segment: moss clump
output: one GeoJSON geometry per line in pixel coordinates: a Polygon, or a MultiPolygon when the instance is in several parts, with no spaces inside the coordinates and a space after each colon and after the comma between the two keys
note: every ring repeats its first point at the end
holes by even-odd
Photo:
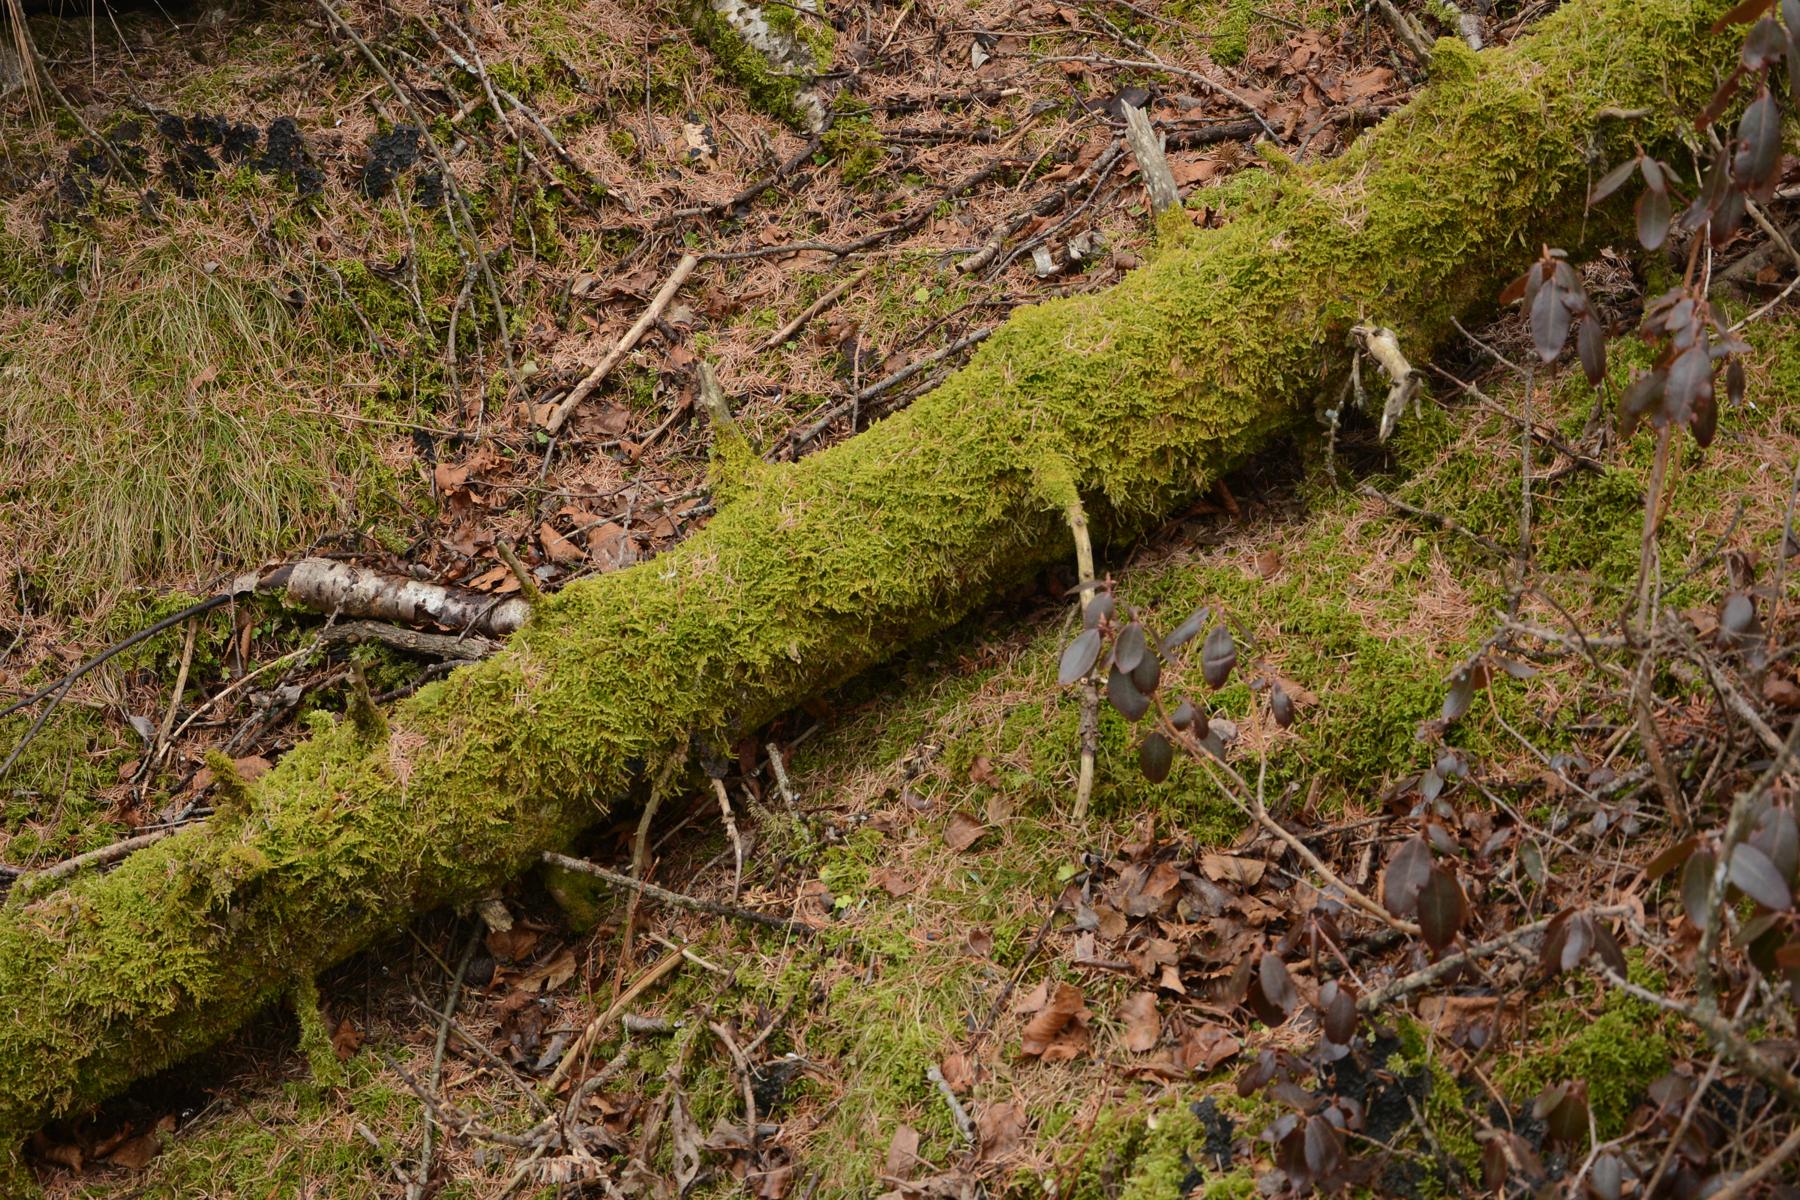
{"type": "Polygon", "coordinates": [[[1248,51],[1249,35],[1254,17],[1254,0],[1229,0],[1210,45],[1210,56],[1221,65],[1232,66],[1241,63],[1248,51]]]}
{"type": "Polygon", "coordinates": [[[880,132],[868,116],[839,118],[822,137],[823,149],[836,161],[841,176],[846,185],[856,188],[864,187],[876,179],[885,160],[885,150],[880,132]]]}
{"type": "MultiPolygon", "coordinates": [[[[1653,1005],[1620,992],[1608,991],[1601,1014],[1590,1018],[1573,1004],[1534,1035],[1533,1045],[1554,1045],[1548,1052],[1534,1053],[1499,1074],[1498,1080],[1517,1104],[1528,1104],[1545,1086],[1569,1080],[1585,1080],[1589,1088],[1589,1102],[1600,1138],[1609,1139],[1621,1134],[1633,1109],[1642,1101],[1647,1088],[1670,1069],[1675,1049],[1666,1031],[1665,1015],[1653,1005]]],[[[1641,968],[1633,963],[1633,977],[1643,982],[1641,968]]]]}
{"type": "Polygon", "coordinates": [[[711,0],[688,0],[687,8],[692,29],[726,75],[743,88],[758,109],[777,119],[799,128],[807,126],[807,115],[797,100],[811,80],[807,76],[788,72],[774,66],[763,52],[752,45],[711,0]]]}

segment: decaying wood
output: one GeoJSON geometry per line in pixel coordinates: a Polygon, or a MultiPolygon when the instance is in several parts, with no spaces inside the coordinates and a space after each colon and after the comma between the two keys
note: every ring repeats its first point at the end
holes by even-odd
{"type": "MultiPolygon", "coordinates": [[[[292,605],[322,613],[413,626],[431,625],[500,639],[518,630],[531,610],[523,597],[497,597],[492,594],[417,580],[322,558],[306,558],[257,578],[246,578],[235,590],[276,594],[292,605]]],[[[464,653],[453,657],[475,657],[464,653]]]]}
{"type": "Polygon", "coordinates": [[[1126,141],[1137,164],[1150,199],[1153,212],[1160,213],[1180,205],[1180,193],[1165,154],[1162,142],[1142,108],[1128,104],[1123,106],[1126,126],[1126,141]]]}
{"type": "Polygon", "coordinates": [[[1330,163],[1279,172],[1219,230],[1184,234],[1112,290],[1022,309],[942,386],[863,434],[792,465],[753,464],[718,488],[713,522],[657,560],[573,584],[536,606],[504,651],[426,687],[390,711],[314,718],[312,734],[254,782],[221,771],[211,818],[137,852],[108,874],[79,873],[50,892],[0,910],[0,1143],[104,1097],[213,1043],[289,989],[432,908],[488,895],[598,819],[645,772],[670,776],[690,751],[730,744],[777,714],[962,618],[1040,566],[1066,558],[1068,507],[1079,501],[1102,538],[1131,538],[1307,416],[1307,404],[1347,372],[1349,325],[1372,312],[1417,356],[1451,333],[1453,317],[1484,307],[1544,240],[1573,249],[1613,218],[1584,212],[1591,161],[1632,153],[1625,133],[1597,116],[1602,107],[1655,105],[1628,133],[1648,146],[1674,145],[1733,53],[1735,39],[1705,35],[1716,9],[1682,0],[1573,0],[1513,47],[1477,56],[1450,39],[1438,45],[1433,82],[1413,104],[1330,163]]]}

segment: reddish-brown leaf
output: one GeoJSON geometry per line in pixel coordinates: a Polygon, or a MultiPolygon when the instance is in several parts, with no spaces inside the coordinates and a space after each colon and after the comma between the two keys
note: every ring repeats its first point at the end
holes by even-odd
{"type": "Polygon", "coordinates": [[[1121,1005],[1118,1016],[1124,1028],[1124,1040],[1127,1050],[1133,1053],[1144,1053],[1154,1048],[1161,1038],[1161,1022],[1155,993],[1147,991],[1139,991],[1131,994],[1121,1005]]]}
{"type": "Polygon", "coordinates": [[[1422,935],[1433,951],[1440,952],[1452,943],[1466,919],[1466,903],[1461,889],[1451,871],[1433,865],[1418,895],[1418,920],[1422,935]]]}
{"type": "Polygon", "coordinates": [[[951,814],[946,823],[944,834],[945,843],[952,849],[960,852],[967,850],[977,842],[985,832],[985,826],[978,820],[969,814],[959,811],[951,814]]]}
{"type": "Polygon", "coordinates": [[[1418,898],[1432,868],[1431,850],[1422,838],[1414,837],[1402,843],[1389,862],[1383,881],[1382,898],[1384,906],[1396,916],[1407,916],[1416,911],[1418,898]]]}

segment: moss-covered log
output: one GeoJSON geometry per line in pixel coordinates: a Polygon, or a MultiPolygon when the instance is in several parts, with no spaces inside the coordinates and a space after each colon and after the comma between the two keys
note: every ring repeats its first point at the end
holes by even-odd
{"type": "Polygon", "coordinates": [[[293,985],[430,908],[486,893],[590,822],[640,773],[694,744],[758,722],[963,616],[1029,568],[1069,554],[1063,512],[1079,496],[1100,526],[1128,530],[1171,509],[1295,420],[1343,369],[1348,327],[1364,317],[1390,325],[1419,354],[1528,261],[1541,240],[1576,239],[1595,152],[1614,157],[1633,139],[1666,143],[1705,99],[1732,41],[1705,34],[1711,8],[1682,0],[1577,0],[1512,50],[1480,56],[1442,41],[1429,91],[1331,165],[1272,171],[1218,232],[1176,236],[1156,260],[1107,293],[1021,310],[967,367],[906,412],[795,466],[772,469],[726,460],[714,522],[676,550],[640,567],[576,585],[544,603],[503,654],[453,675],[387,714],[319,722],[312,738],[251,785],[224,779],[218,813],[206,825],[147,848],[104,878],[81,878],[47,896],[15,897],[0,914],[0,1137],[11,1138],[214,1042],[293,985]],[[1652,109],[1626,126],[1606,110],[1652,109]]]}

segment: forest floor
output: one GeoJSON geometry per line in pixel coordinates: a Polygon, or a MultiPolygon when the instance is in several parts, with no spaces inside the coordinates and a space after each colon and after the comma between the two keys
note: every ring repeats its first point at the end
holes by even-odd
{"type": "MultiPolygon", "coordinates": [[[[0,698],[27,693],[89,654],[256,566],[309,552],[505,595],[520,586],[496,548],[513,545],[543,588],[648,558],[707,520],[708,427],[697,415],[698,364],[713,363],[747,436],[771,460],[806,455],[907,404],[1016,306],[1109,284],[1155,251],[1148,200],[1120,140],[1125,102],[1156,118],[1193,224],[1218,223],[1249,175],[1337,151],[1408,96],[1425,69],[1369,9],[1284,0],[906,1],[782,17],[821,60],[826,130],[811,132],[792,88],[677,5],[536,0],[490,8],[362,1],[146,12],[31,25],[59,94],[0,100],[0,698]],[[701,259],[642,340],[553,437],[549,410],[635,323],[687,253],[701,259]]],[[[1283,1115],[1358,1096],[1353,1172],[1314,1172],[1385,1195],[1471,1191],[1497,1145],[1565,1182],[1617,1153],[1640,1182],[1668,1144],[1695,1181],[1751,1163],[1789,1128],[1768,1090],[1720,1066],[1692,1024],[1577,973],[1546,978],[1503,956],[1376,1030],[1300,1099],[1240,1083],[1266,1054],[1303,1051],[1316,1029],[1245,1011],[1240,966],[1322,936],[1315,882],[1195,761],[1147,783],[1126,721],[1104,715],[1093,811],[1073,814],[1080,702],[1055,665],[1074,632],[1069,571],[762,732],[723,781],[746,849],[741,876],[712,791],[666,803],[651,878],[683,895],[800,921],[804,935],[646,900],[636,912],[582,876],[548,869],[501,899],[512,925],[442,912],[321,982],[343,1075],[314,1078],[279,1012],[192,1064],[34,1142],[42,1182],[59,1196],[877,1195],[1248,1196],[1283,1156],[1283,1115]],[[598,1017],[607,1081],[571,1113],[593,1155],[550,1154],[531,1135],[573,1037],[598,1017]],[[1585,1079],[1595,1144],[1553,1134],[1545,1088],[1585,1079]]],[[[1627,913],[1632,981],[1691,995],[1693,932],[1652,861],[1682,843],[1646,762],[1619,662],[1579,652],[1566,629],[1615,631],[1636,596],[1648,445],[1599,437],[1578,367],[1526,370],[1529,337],[1504,315],[1437,361],[1422,407],[1387,444],[1354,418],[1331,448],[1308,430],[1139,543],[1101,547],[1116,598],[1162,630],[1209,604],[1236,629],[1244,671],[1219,691],[1178,667],[1162,687],[1205,697],[1277,812],[1347,884],[1370,892],[1417,828],[1460,857],[1484,934],[1589,902],[1627,913]],[[1299,707],[1292,728],[1274,721],[1249,677],[1278,678],[1299,707]],[[1506,625],[1526,589],[1562,640],[1506,625]],[[1446,709],[1459,668],[1482,661],[1480,685],[1446,709]]],[[[176,820],[204,790],[203,752],[223,747],[251,771],[292,745],[308,709],[344,707],[353,660],[389,695],[439,668],[385,646],[321,646],[319,617],[256,601],[176,627],[82,678],[0,785],[0,864],[33,870],[176,820]]],[[[1656,599],[1701,650],[1659,667],[1662,746],[1702,800],[1758,767],[1718,671],[1768,729],[1800,710],[1784,550],[1800,444],[1793,316],[1780,308],[1750,324],[1749,396],[1704,455],[1683,443],[1663,510],[1656,599]],[[1731,595],[1756,595],[1765,656],[1713,649],[1731,595]]],[[[1589,291],[1622,330],[1672,268],[1603,251],[1585,269],[1589,291]]],[[[1365,991],[1425,963],[1423,951],[1364,921],[1333,950],[1365,991]]],[[[1719,258],[1741,317],[1775,294],[1793,266],[1748,239],[1719,258]]],[[[574,851],[622,871],[638,813],[626,811],[574,851]]],[[[1500,6],[1486,34],[1504,44],[1547,6],[1500,6]]],[[[0,717],[0,755],[28,732],[31,711],[0,717]]],[[[1406,6],[1433,35],[1454,30],[1430,5],[1406,6]]],[[[1619,343],[1614,382],[1649,353],[1619,343]]]]}

